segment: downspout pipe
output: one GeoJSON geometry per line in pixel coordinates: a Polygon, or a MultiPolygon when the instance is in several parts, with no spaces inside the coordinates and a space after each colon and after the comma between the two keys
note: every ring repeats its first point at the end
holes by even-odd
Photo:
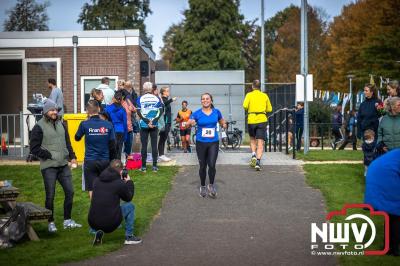
{"type": "Polygon", "coordinates": [[[72,38],[73,46],[73,100],[74,112],[75,114],[78,112],[77,103],[77,85],[78,87],[77,80],[77,52],[78,40],[78,36],[74,35],[72,38]]]}

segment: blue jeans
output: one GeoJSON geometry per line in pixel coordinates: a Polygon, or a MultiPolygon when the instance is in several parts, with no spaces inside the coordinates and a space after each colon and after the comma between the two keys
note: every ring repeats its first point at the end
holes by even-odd
{"type": "Polygon", "coordinates": [[[130,202],[127,202],[123,204],[122,203],[121,208],[122,214],[125,221],[125,235],[128,236],[132,236],[134,231],[134,222],[135,212],[135,208],[134,204],[130,202]]]}
{"type": "Polygon", "coordinates": [[[132,149],[133,135],[133,131],[129,131],[131,132],[128,132],[127,139],[124,143],[124,153],[128,155],[130,154],[132,149]]]}

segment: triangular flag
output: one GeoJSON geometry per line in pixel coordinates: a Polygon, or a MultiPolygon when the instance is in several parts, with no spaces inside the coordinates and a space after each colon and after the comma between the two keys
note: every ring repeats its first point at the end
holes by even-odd
{"type": "Polygon", "coordinates": [[[375,85],[375,83],[372,73],[370,76],[370,84],[375,85]]]}

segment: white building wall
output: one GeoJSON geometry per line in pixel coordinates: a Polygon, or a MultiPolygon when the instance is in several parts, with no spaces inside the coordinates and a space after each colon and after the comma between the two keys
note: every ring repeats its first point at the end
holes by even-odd
{"type": "Polygon", "coordinates": [[[235,126],[244,131],[245,127],[245,113],[242,107],[244,96],[244,86],[245,80],[244,75],[244,71],[240,70],[238,71],[156,71],[155,76],[155,81],[158,87],[169,86],[171,91],[171,97],[178,97],[177,101],[172,103],[172,109],[173,117],[176,117],[177,113],[181,107],[181,102],[184,100],[188,101],[189,107],[193,112],[201,107],[200,99],[201,94],[206,92],[210,93],[213,97],[215,107],[219,109],[226,120],[233,120],[238,122],[235,126]]]}

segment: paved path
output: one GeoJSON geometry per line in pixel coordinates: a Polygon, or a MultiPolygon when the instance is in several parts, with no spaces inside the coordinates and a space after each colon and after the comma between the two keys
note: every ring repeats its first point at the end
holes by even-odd
{"type": "MultiPolygon", "coordinates": [[[[249,162],[250,158],[250,152],[245,153],[243,152],[238,153],[226,152],[219,152],[217,163],[217,165],[240,165],[247,166],[249,162]]],[[[293,160],[290,156],[285,154],[281,152],[273,152],[269,153],[264,153],[262,160],[262,165],[300,165],[304,162],[300,160],[293,160]]],[[[161,163],[161,165],[181,165],[179,166],[188,165],[198,165],[198,161],[196,153],[170,153],[166,155],[172,159],[174,159],[170,162],[166,163],[161,163]]]]}
{"type": "Polygon", "coordinates": [[[143,236],[143,244],[134,246],[125,246],[120,250],[101,257],[79,263],[79,265],[268,265],[335,265],[338,261],[333,257],[316,257],[310,255],[310,226],[312,222],[323,222],[325,217],[324,204],[320,192],[305,185],[304,175],[300,166],[292,165],[277,166],[267,164],[260,173],[246,166],[232,165],[218,165],[216,181],[219,193],[218,199],[202,198],[198,196],[197,166],[183,166],[165,200],[160,214],[153,223],[148,233],[143,236]]]}

